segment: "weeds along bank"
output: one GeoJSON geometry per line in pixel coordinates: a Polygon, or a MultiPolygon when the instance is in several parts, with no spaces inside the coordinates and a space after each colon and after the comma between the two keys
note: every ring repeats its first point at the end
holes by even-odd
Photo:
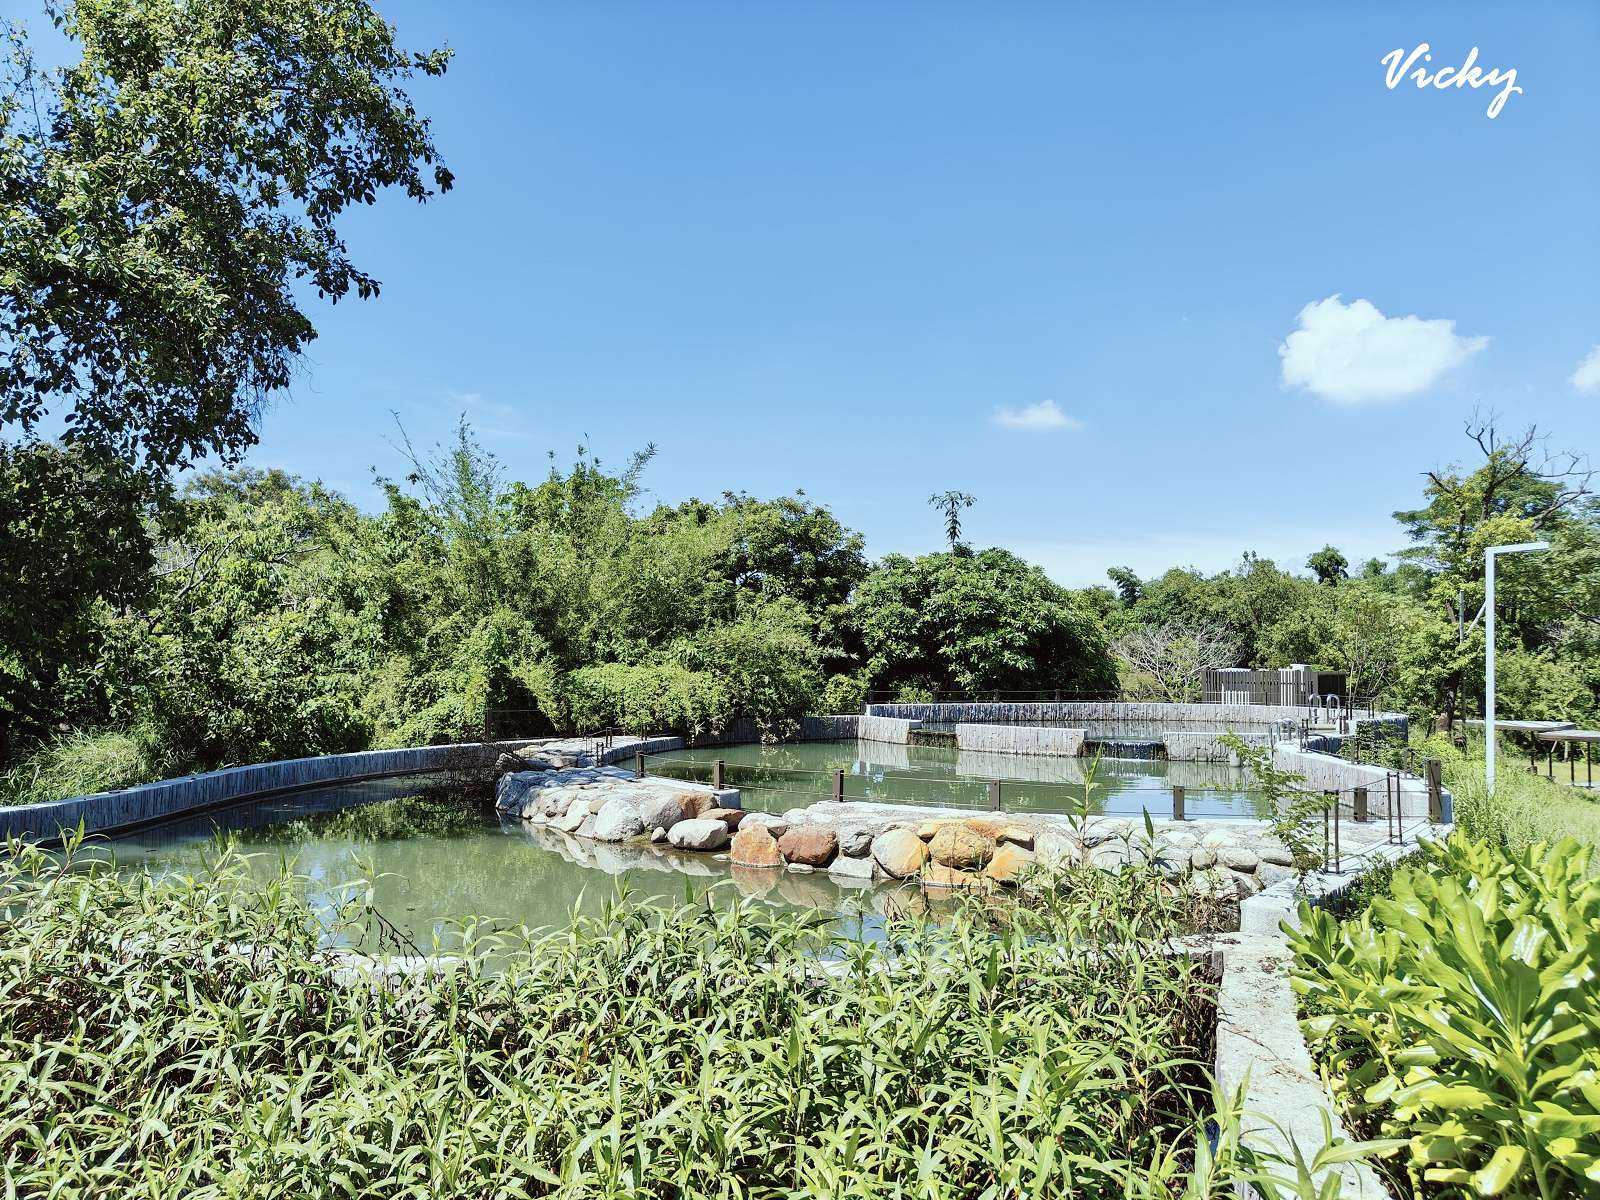
{"type": "Polygon", "coordinates": [[[0,1058],[9,1063],[0,1128],[7,1178],[19,1194],[326,1196],[710,1195],[1147,1196],[1221,1196],[1252,1167],[1232,1139],[1236,1116],[1225,1109],[1215,1154],[1203,1134],[1213,1107],[1206,1074],[1213,985],[1204,960],[1167,952],[1176,914],[1147,873],[1067,875],[1031,908],[961,906],[957,920],[889,925],[885,943],[839,942],[825,919],[749,904],[656,910],[621,899],[605,914],[543,939],[519,933],[495,942],[506,969],[410,974],[388,984],[340,976],[319,923],[290,884],[244,888],[236,859],[204,879],[119,878],[25,852],[0,861],[0,900],[16,918],[0,927],[0,1058]]]}

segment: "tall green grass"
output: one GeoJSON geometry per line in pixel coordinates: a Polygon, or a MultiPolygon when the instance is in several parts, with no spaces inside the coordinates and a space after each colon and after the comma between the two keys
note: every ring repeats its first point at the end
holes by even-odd
{"type": "Polygon", "coordinates": [[[1486,787],[1482,754],[1447,759],[1444,763],[1444,781],[1454,798],[1456,822],[1472,837],[1494,842],[1516,853],[1538,843],[1554,844],[1569,836],[1587,845],[1600,846],[1600,792],[1585,791],[1531,772],[1511,755],[1498,760],[1495,791],[1491,798],[1486,787]]]}
{"type": "MultiPolygon", "coordinates": [[[[747,903],[655,909],[619,897],[603,915],[541,937],[523,931],[492,943],[505,969],[482,971],[479,937],[460,972],[416,974],[392,985],[338,980],[326,933],[289,878],[252,888],[230,855],[203,878],[151,880],[15,849],[0,865],[0,1150],[13,1195],[181,1197],[655,1197],[967,1197],[1222,1196],[1254,1166],[1237,1143],[1237,1109],[1225,1104],[1213,1149],[1207,1138],[1212,985],[1201,962],[1170,950],[1174,898],[1152,871],[1128,870],[1077,903],[1046,903],[1001,917],[992,906],[963,909],[952,922],[891,924],[884,942],[841,941],[826,918],[747,903]]],[[[345,918],[368,920],[357,898],[345,918]]]]}
{"type": "Polygon", "coordinates": [[[140,731],[128,732],[109,730],[96,732],[74,732],[35,748],[0,774],[0,805],[15,805],[42,803],[153,781],[162,777],[168,764],[154,739],[140,731]]]}

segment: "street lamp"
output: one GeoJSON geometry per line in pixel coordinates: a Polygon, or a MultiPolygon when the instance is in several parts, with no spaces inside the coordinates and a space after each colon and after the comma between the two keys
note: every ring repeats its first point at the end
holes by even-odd
{"type": "Polygon", "coordinates": [[[1486,592],[1484,610],[1486,639],[1485,656],[1486,674],[1485,697],[1486,773],[1486,792],[1492,796],[1495,788],[1496,737],[1495,729],[1496,711],[1495,641],[1496,637],[1495,600],[1496,559],[1499,555],[1518,552],[1547,550],[1551,547],[1547,540],[1486,547],[1485,552],[1486,592]]]}

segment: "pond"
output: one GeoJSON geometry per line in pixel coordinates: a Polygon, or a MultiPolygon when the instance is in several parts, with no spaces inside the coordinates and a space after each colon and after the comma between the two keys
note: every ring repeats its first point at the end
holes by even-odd
{"type": "Polygon", "coordinates": [[[1088,772],[1094,768],[1096,783],[1090,794],[1090,813],[1136,816],[1147,810],[1154,818],[1171,815],[1173,786],[1184,786],[1186,815],[1192,818],[1254,818],[1260,815],[1243,770],[1226,764],[1140,759],[1088,758],[982,753],[935,746],[900,745],[866,741],[847,741],[769,745],[743,745],[662,753],[648,758],[649,772],[703,781],[710,779],[715,759],[723,760],[727,785],[740,788],[747,810],[780,811],[831,797],[835,771],[844,770],[844,799],[982,809],[989,808],[991,781],[999,781],[1002,808],[1019,812],[1082,813],[1088,772]]]}
{"type": "MultiPolygon", "coordinates": [[[[841,912],[868,937],[880,923],[826,874],[741,877],[705,855],[670,855],[576,840],[501,817],[485,803],[440,788],[437,776],[368,781],[317,788],[210,812],[84,847],[83,857],[114,860],[121,871],[198,874],[217,856],[224,835],[248,856],[251,874],[265,883],[287,868],[302,876],[313,907],[330,923],[352,887],[372,885],[374,907],[420,951],[451,950],[460,944],[460,921],[470,916],[533,927],[565,927],[573,910],[596,913],[622,879],[637,897],[669,904],[683,900],[685,889],[727,880],[776,904],[841,912]]],[[[366,948],[377,948],[377,933],[340,939],[366,948]]],[[[723,899],[730,902],[741,892],[729,889],[723,899]]]]}
{"type": "MultiPolygon", "coordinates": [[[[352,888],[371,886],[375,908],[421,952],[460,946],[460,922],[473,915],[507,925],[564,927],[573,910],[596,913],[622,880],[638,897],[670,904],[684,898],[686,888],[731,881],[716,897],[722,903],[747,894],[781,906],[839,912],[853,936],[876,937],[885,912],[925,904],[916,888],[849,886],[822,872],[803,874],[737,868],[708,856],[581,840],[498,815],[487,802],[443,787],[438,776],[421,776],[335,785],[257,801],[172,822],[86,848],[87,856],[113,860],[122,871],[199,873],[227,837],[249,856],[251,873],[265,882],[287,868],[304,878],[309,899],[329,923],[352,888]]],[[[1000,779],[1003,806],[1011,811],[1081,812],[1089,759],[972,753],[936,748],[849,741],[696,750],[655,755],[648,760],[650,773],[693,779],[709,779],[715,758],[724,760],[729,784],[740,787],[747,809],[779,812],[829,797],[835,770],[844,769],[846,799],[987,809],[990,780],[1000,779]]],[[[1095,813],[1163,816],[1170,811],[1172,785],[1185,785],[1190,817],[1256,816],[1240,771],[1224,765],[1101,759],[1090,800],[1095,813]]],[[[369,930],[343,939],[370,948],[379,938],[369,930]]]]}

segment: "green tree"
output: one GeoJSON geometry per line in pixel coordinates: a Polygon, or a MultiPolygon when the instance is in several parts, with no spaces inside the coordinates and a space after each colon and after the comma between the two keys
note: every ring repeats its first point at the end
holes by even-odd
{"type": "Polygon", "coordinates": [[[43,736],[57,724],[91,721],[103,714],[104,699],[92,673],[99,627],[107,613],[121,612],[142,604],[150,592],[152,556],[144,491],[128,471],[77,450],[42,442],[0,443],[0,603],[0,762],[8,746],[43,736]]]}
{"type": "Polygon", "coordinates": [[[1107,570],[1106,574],[1116,588],[1119,597],[1124,605],[1132,606],[1140,600],[1144,593],[1144,585],[1137,575],[1128,567],[1112,567],[1107,570]]]}
{"type": "Polygon", "coordinates": [[[312,289],[328,300],[377,294],[379,282],[353,263],[337,225],[342,212],[392,185],[420,202],[453,182],[436,154],[428,126],[399,85],[415,72],[442,75],[450,52],[407,53],[395,44],[393,30],[362,0],[46,0],[48,17],[79,47],[78,60],[47,76],[35,70],[20,28],[12,26],[0,107],[0,424],[30,430],[52,412],[64,425],[63,439],[160,470],[212,453],[230,460],[256,441],[252,423],[272,395],[288,385],[296,359],[316,333],[301,299],[312,289]]]}
{"type": "Polygon", "coordinates": [[[1330,543],[1308,557],[1306,564],[1321,584],[1333,584],[1348,577],[1348,559],[1330,543]]]}
{"type": "Polygon", "coordinates": [[[965,552],[966,548],[961,538],[961,515],[964,510],[973,506],[976,500],[972,495],[953,490],[933,494],[928,501],[929,505],[944,516],[946,538],[950,545],[951,553],[959,554],[965,552]]]}
{"type": "Polygon", "coordinates": [[[1116,687],[1116,674],[1100,624],[1043,571],[995,547],[973,554],[940,553],[911,558],[890,554],[865,578],[850,609],[869,676],[878,688],[969,693],[1036,690],[1099,691],[1116,687]]]}

